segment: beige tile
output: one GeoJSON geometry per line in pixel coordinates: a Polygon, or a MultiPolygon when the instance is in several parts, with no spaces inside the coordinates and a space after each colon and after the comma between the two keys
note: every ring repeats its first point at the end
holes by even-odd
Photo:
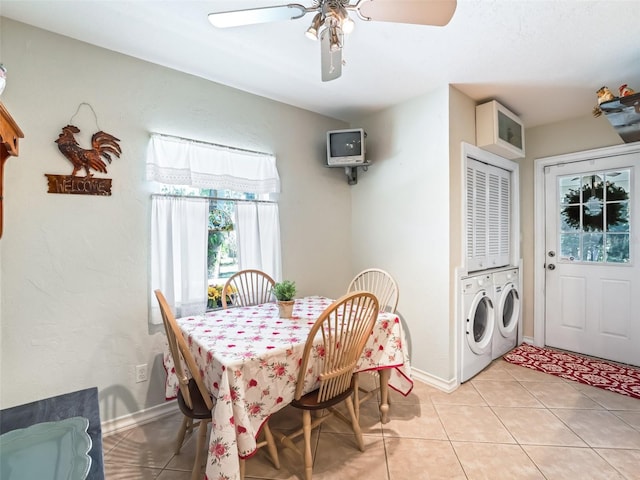
{"type": "Polygon", "coordinates": [[[379,374],[375,371],[369,371],[367,372],[362,372],[358,374],[358,378],[359,386],[365,390],[369,390],[374,389],[379,387],[379,374]]]}
{"type": "MultiPolygon", "coordinates": [[[[182,446],[179,454],[173,456],[165,467],[173,470],[192,471],[195,460],[197,437],[196,431],[191,435],[185,441],[182,446]]],[[[206,461],[208,448],[208,442],[206,442],[203,449],[201,466],[203,467],[206,461]]],[[[171,451],[174,452],[174,443],[171,443],[171,451]]]]}
{"type": "Polygon", "coordinates": [[[104,456],[105,463],[109,463],[125,465],[137,465],[155,468],[161,468],[167,465],[174,453],[175,441],[182,417],[172,416],[163,418],[151,423],[134,428],[104,456]]]}
{"type": "Polygon", "coordinates": [[[420,438],[442,440],[447,440],[447,436],[434,406],[430,404],[421,404],[413,405],[407,404],[400,408],[396,409],[389,417],[389,422],[381,426],[385,437],[420,438]]]}
{"type": "Polygon", "coordinates": [[[485,381],[489,380],[498,381],[514,381],[515,379],[511,373],[505,368],[506,362],[502,361],[494,361],[492,364],[470,380],[474,384],[480,381],[485,381]]]}
{"type": "Polygon", "coordinates": [[[584,385],[585,388],[581,388],[582,393],[586,395],[607,409],[612,410],[629,410],[640,411],[640,399],[638,399],[599,388],[590,386],[584,385]]]}
{"type": "Polygon", "coordinates": [[[593,450],[588,448],[545,446],[521,446],[542,472],[547,480],[568,480],[572,479],[591,480],[621,480],[625,479],[618,472],[593,450]]]}
{"type": "Polygon", "coordinates": [[[519,444],[549,445],[568,446],[577,446],[586,447],[587,445],[561,421],[552,413],[548,410],[543,408],[525,408],[493,407],[493,411],[502,422],[519,444]]]}
{"type": "Polygon", "coordinates": [[[171,470],[165,469],[158,475],[157,480],[191,480],[191,472],[182,471],[176,470],[171,470]]]}
{"type": "Polygon", "coordinates": [[[540,407],[543,405],[517,381],[481,381],[474,384],[475,388],[485,400],[488,406],[508,406],[531,407],[540,407]]]}
{"type": "Polygon", "coordinates": [[[145,480],[156,479],[162,470],[133,465],[129,465],[105,463],[105,479],[110,480],[130,480],[134,479],[139,480],[145,480]]]}
{"type": "Polygon", "coordinates": [[[640,450],[606,449],[595,449],[604,459],[621,473],[629,480],[640,480],[640,450]]]}
{"type": "Polygon", "coordinates": [[[603,410],[582,410],[560,409],[552,409],[551,411],[559,418],[574,432],[588,444],[592,447],[615,448],[627,448],[640,449],[640,433],[611,413],[603,410]]]}
{"type": "Polygon", "coordinates": [[[107,436],[103,436],[102,440],[103,448],[103,453],[106,454],[111,450],[122,440],[130,433],[130,430],[125,430],[127,431],[115,433],[107,436]]]}
{"type": "Polygon", "coordinates": [[[515,441],[498,418],[489,407],[466,406],[452,405],[436,405],[435,407],[444,427],[446,433],[451,441],[487,442],[504,443],[515,443],[515,441]]]}
{"type": "MultiPolygon", "coordinates": [[[[423,439],[385,438],[387,460],[389,467],[389,480],[466,480],[466,477],[449,441],[443,441],[423,439]]],[[[368,478],[362,474],[355,477],[335,477],[343,479],[368,478]]]]}
{"type": "Polygon", "coordinates": [[[504,367],[516,380],[523,381],[557,382],[564,382],[562,378],[546,373],[531,369],[527,367],[511,364],[506,362],[504,367]]]}
{"type": "Polygon", "coordinates": [[[640,431],[640,411],[612,411],[612,413],[637,430],[640,431]]]}
{"type": "Polygon", "coordinates": [[[403,404],[410,403],[408,404],[430,403],[432,396],[446,394],[440,390],[422,382],[414,380],[413,390],[406,396],[390,388],[389,389],[389,402],[391,406],[390,411],[392,413],[395,404],[403,404]]]}
{"type": "MultiPolygon", "coordinates": [[[[280,465],[280,469],[276,469],[273,464],[266,448],[261,448],[250,458],[246,460],[245,467],[245,478],[254,478],[280,480],[296,480],[304,478],[304,472],[302,452],[304,451],[304,440],[302,434],[293,440],[294,445],[298,448],[299,452],[283,446],[276,436],[276,441],[280,465]]],[[[318,429],[313,429],[311,438],[312,454],[316,455],[319,436],[318,429]]],[[[358,452],[357,447],[352,447],[358,452]]]]}
{"type": "MultiPolygon", "coordinates": [[[[382,435],[379,410],[379,406],[377,402],[366,402],[360,405],[360,419],[359,424],[363,434],[382,435]]],[[[334,416],[323,423],[321,427],[321,432],[352,434],[353,436],[353,431],[350,424],[346,424],[345,422],[334,416]]],[[[348,410],[344,404],[339,404],[336,409],[344,415],[348,419],[350,419],[348,410]]]]}
{"type": "Polygon", "coordinates": [[[448,393],[440,391],[433,392],[430,396],[431,402],[435,405],[460,405],[481,406],[485,406],[487,405],[485,401],[475,388],[472,383],[466,382],[468,383],[461,384],[457,389],[452,392],[448,393]]]}
{"type": "Polygon", "coordinates": [[[357,447],[352,435],[323,433],[319,440],[313,467],[313,480],[334,480],[339,478],[350,479],[361,478],[365,473],[367,480],[388,480],[387,466],[385,460],[385,447],[383,438],[375,436],[364,436],[365,451],[361,452],[357,447]]]}
{"type": "MultiPolygon", "coordinates": [[[[314,479],[418,480],[425,479],[514,479],[541,478],[540,472],[549,480],[598,479],[640,479],[640,401],[621,395],[513,365],[497,359],[484,371],[449,394],[417,381],[408,398],[390,390],[391,407],[389,424],[380,425],[377,395],[363,404],[361,423],[367,448],[363,454],[358,450],[348,426],[334,420],[312,433],[315,460],[314,479]],[[523,407],[532,398],[540,403],[536,407],[523,407]],[[516,406],[487,405],[517,403],[521,402],[516,406]],[[597,449],[581,447],[588,444],[597,449]]],[[[195,435],[188,439],[179,455],[173,456],[175,438],[182,416],[175,414],[137,428],[103,437],[106,480],[189,480],[195,456],[195,435]]],[[[246,480],[300,480],[304,478],[301,456],[279,444],[280,470],[274,468],[265,448],[261,449],[246,462],[246,480]]],[[[271,417],[270,424],[274,432],[289,432],[300,427],[301,412],[288,405],[271,417]]],[[[366,388],[376,387],[376,376],[364,375],[366,388]]],[[[301,446],[302,436],[294,441],[301,446]]]]}
{"type": "Polygon", "coordinates": [[[453,446],[466,475],[468,480],[544,480],[543,475],[528,457],[519,445],[492,444],[482,443],[452,442],[453,446]]]}
{"type": "Polygon", "coordinates": [[[269,419],[269,425],[272,431],[277,431],[285,433],[290,433],[302,427],[302,411],[290,405],[288,405],[274,414],[269,419]]]}
{"type": "Polygon", "coordinates": [[[563,408],[586,409],[600,409],[604,408],[600,404],[595,402],[590,398],[574,388],[570,383],[564,382],[530,382],[522,382],[522,386],[526,389],[538,400],[545,406],[549,408],[563,408]]]}

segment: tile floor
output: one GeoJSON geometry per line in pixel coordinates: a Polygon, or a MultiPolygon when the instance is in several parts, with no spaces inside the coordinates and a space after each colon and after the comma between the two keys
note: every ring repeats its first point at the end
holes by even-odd
{"type": "MultiPolygon", "coordinates": [[[[314,458],[313,480],[365,479],[369,480],[476,479],[501,480],[556,479],[640,479],[640,401],[496,360],[480,374],[448,395],[417,381],[408,398],[392,392],[390,422],[382,425],[379,420],[375,398],[365,403],[360,417],[367,448],[363,454],[357,448],[347,426],[335,420],[327,421],[313,438],[317,446],[314,458]]],[[[180,413],[104,438],[106,480],[135,479],[188,480],[194,456],[195,438],[190,438],[180,455],[173,455],[173,440],[181,419],[180,413]]],[[[301,463],[291,449],[279,448],[281,470],[274,469],[265,450],[261,449],[247,463],[246,479],[304,479],[301,463]]],[[[288,407],[272,417],[270,424],[273,430],[287,431],[299,418],[299,412],[288,407]]]]}

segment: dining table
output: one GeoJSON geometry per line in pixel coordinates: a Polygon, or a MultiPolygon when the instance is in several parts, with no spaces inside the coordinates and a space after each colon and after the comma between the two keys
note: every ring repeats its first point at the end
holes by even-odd
{"type": "MultiPolygon", "coordinates": [[[[296,299],[291,318],[280,318],[277,303],[268,303],[252,306],[213,310],[202,314],[178,318],[177,322],[215,403],[212,412],[212,423],[205,472],[206,480],[240,480],[240,460],[252,456],[256,450],[256,440],[262,427],[271,415],[283,408],[293,400],[299,365],[310,328],[333,300],[322,296],[310,296],[296,299]]],[[[407,342],[400,318],[395,313],[380,312],[356,368],[356,372],[377,372],[380,376],[381,422],[388,423],[388,387],[406,396],[413,388],[407,342]]],[[[172,359],[167,350],[163,358],[167,373],[166,398],[175,398],[178,390],[177,378],[172,371],[172,359]]],[[[312,371],[307,377],[313,379],[309,384],[309,391],[316,387],[317,374],[312,371]]]]}

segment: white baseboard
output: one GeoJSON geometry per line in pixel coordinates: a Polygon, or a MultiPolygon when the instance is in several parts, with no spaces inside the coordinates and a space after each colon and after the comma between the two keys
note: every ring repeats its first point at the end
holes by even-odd
{"type": "Polygon", "coordinates": [[[154,421],[161,417],[169,415],[179,411],[178,406],[176,401],[168,402],[145,409],[111,420],[107,420],[101,423],[102,432],[103,436],[108,436],[138,426],[154,421]]]}
{"type": "Polygon", "coordinates": [[[523,338],[523,342],[528,344],[530,345],[534,345],[534,338],[532,337],[524,336],[523,338]]]}
{"type": "Polygon", "coordinates": [[[423,371],[419,370],[412,366],[411,369],[411,375],[413,380],[417,380],[421,382],[445,392],[446,393],[450,393],[458,388],[459,384],[455,378],[450,380],[445,380],[423,371]]]}
{"type": "MultiPolygon", "coordinates": [[[[160,418],[174,413],[178,411],[177,402],[173,401],[145,409],[111,420],[101,421],[102,435],[107,436],[124,431],[134,427],[144,425],[160,418]]],[[[447,393],[454,391],[460,385],[455,379],[449,380],[445,380],[428,373],[412,367],[411,371],[412,379],[416,380],[438,389],[447,393]]]]}

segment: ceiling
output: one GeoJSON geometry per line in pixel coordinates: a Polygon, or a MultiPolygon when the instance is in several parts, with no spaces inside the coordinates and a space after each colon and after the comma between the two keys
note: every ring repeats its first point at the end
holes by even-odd
{"type": "Polygon", "coordinates": [[[296,20],[216,30],[206,19],[209,12],[286,4],[295,1],[310,6],[312,0],[104,1],[61,1],[0,0],[0,12],[2,16],[285,103],[347,121],[451,84],[476,101],[496,99],[520,116],[527,127],[588,115],[596,103],[596,90],[605,84],[617,95],[619,86],[625,83],[640,92],[640,0],[460,0],[451,22],[444,27],[368,22],[355,18],[356,28],[345,41],[343,74],[340,79],[323,83],[320,78],[320,45],[303,36],[313,15],[296,20]]]}

